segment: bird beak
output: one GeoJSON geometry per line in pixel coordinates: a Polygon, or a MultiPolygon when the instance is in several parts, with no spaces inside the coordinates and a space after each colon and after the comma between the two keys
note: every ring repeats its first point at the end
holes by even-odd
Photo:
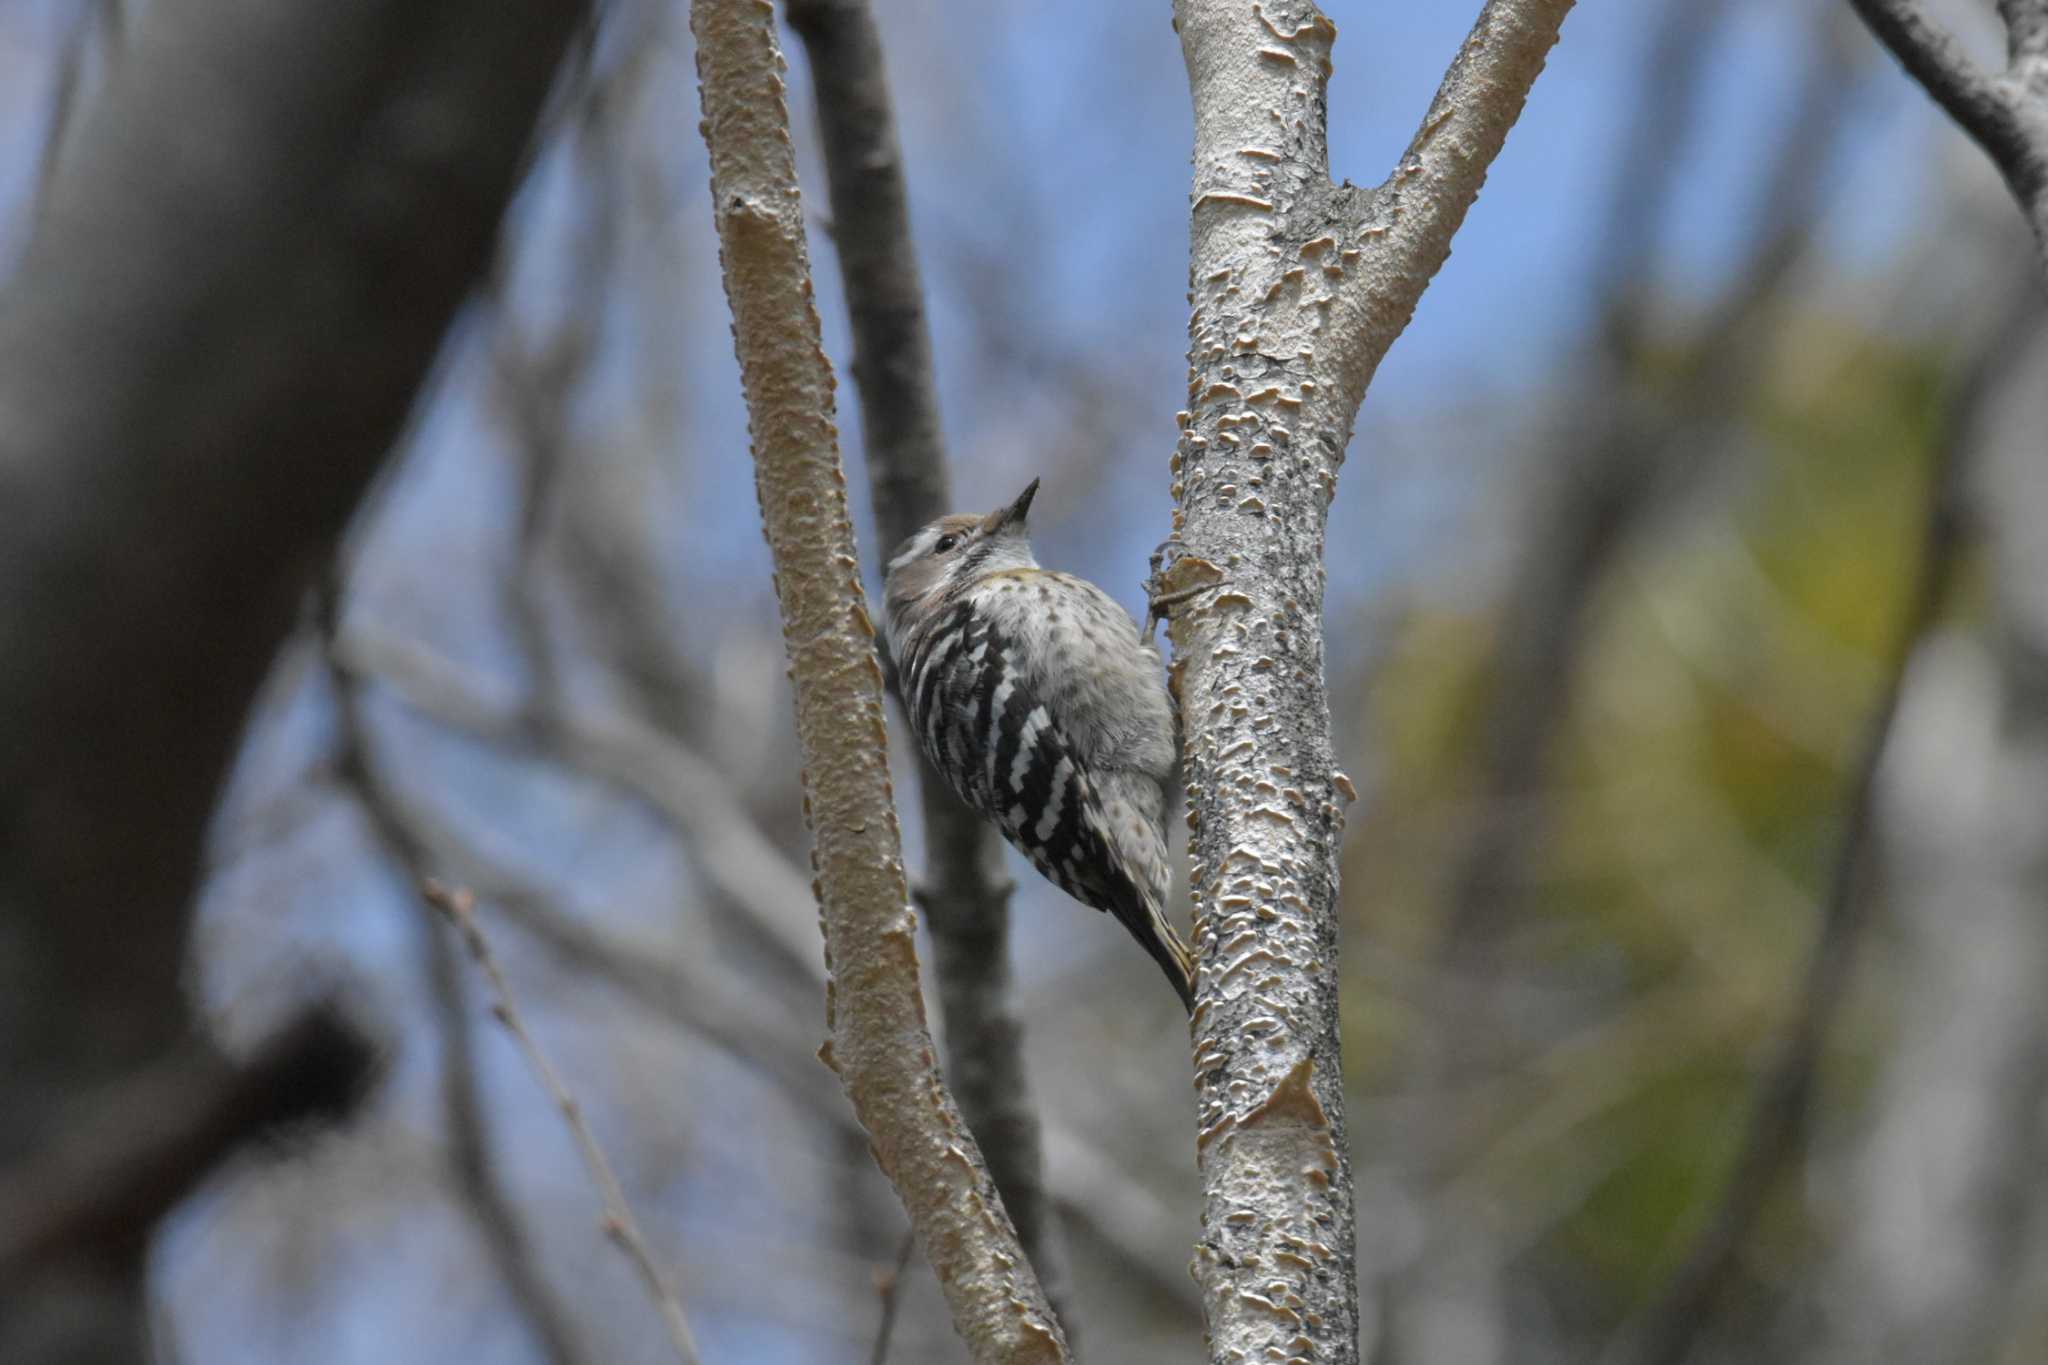
{"type": "Polygon", "coordinates": [[[1040,479],[1034,478],[1013,502],[989,514],[984,518],[981,530],[986,535],[992,535],[1011,525],[1023,525],[1040,483],[1040,479]]]}

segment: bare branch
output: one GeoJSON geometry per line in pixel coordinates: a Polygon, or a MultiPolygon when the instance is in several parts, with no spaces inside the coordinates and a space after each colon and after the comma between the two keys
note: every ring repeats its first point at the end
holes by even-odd
{"type": "Polygon", "coordinates": [[[747,0],[694,0],[692,11],[722,262],[753,438],[757,490],[773,558],[805,765],[806,809],[833,984],[826,995],[832,1036],[824,1055],[839,1074],[881,1166],[902,1198],[952,1309],[955,1326],[977,1361],[1063,1361],[1065,1342],[990,1178],[936,1068],[917,980],[914,929],[886,760],[880,672],[857,566],[833,424],[832,377],[820,347],[771,6],[747,0]]]}
{"type": "MultiPolygon", "coordinates": [[[[443,1105],[454,1185],[517,1310],[526,1318],[550,1360],[566,1365],[583,1359],[566,1312],[540,1274],[530,1242],[496,1174],[484,1125],[462,975],[442,920],[415,894],[418,924],[443,1042],[443,1105]]],[[[423,884],[431,866],[431,853],[389,801],[388,792],[373,769],[363,728],[360,681],[338,667],[329,642],[325,652],[339,693],[337,779],[360,805],[383,854],[398,865],[411,887],[423,884]]]]}
{"type": "Polygon", "coordinates": [[[2010,71],[2033,85],[2035,95],[2047,94],[2038,83],[2048,59],[2048,5],[2036,0],[1998,0],[1998,10],[2008,29],[2008,63],[2010,71]]]}
{"type": "Polygon", "coordinates": [[[852,324],[856,381],[881,557],[927,522],[952,511],[920,278],[909,226],[908,195],[879,36],[866,0],[785,0],[788,23],[803,41],[809,58],[828,178],[835,244],[852,324]]]}
{"type": "Polygon", "coordinates": [[[356,1026],[330,1004],[308,1009],[241,1065],[228,1064],[212,1046],[198,1040],[83,1099],[38,1157],[0,1173],[0,1286],[42,1263],[77,1256],[138,1263],[156,1221],[185,1198],[204,1177],[236,1150],[295,1124],[333,1121],[351,1110],[377,1071],[372,1047],[356,1026]]]}
{"type": "MultiPolygon", "coordinates": [[[[1594,595],[1641,522],[1675,483],[1699,485],[1729,451],[1741,394],[1768,356],[1758,332],[1772,317],[1786,278],[1803,258],[1828,184],[1824,171],[1852,94],[1851,68],[1833,33],[1835,14],[1817,12],[1812,50],[1782,139],[1762,181],[1747,258],[1733,271],[1729,287],[1689,337],[1686,359],[1664,399],[1644,395],[1639,375],[1644,257],[1641,223],[1655,218],[1664,166],[1676,164],[1670,142],[1631,137],[1605,239],[1622,242],[1634,265],[1609,286],[1606,349],[1588,359],[1575,405],[1592,423],[1574,421],[1562,434],[1555,484],[1541,491],[1542,520],[1499,613],[1501,641],[1490,671],[1497,684],[1482,732],[1482,794],[1474,831],[1452,871],[1445,944],[1458,972],[1483,974],[1482,956],[1512,915],[1545,819],[1543,792],[1552,733],[1570,706],[1594,595]]],[[[1695,51],[1711,4],[1677,0],[1648,62],[1644,105],[1661,108],[1682,99],[1695,63],[1674,65],[1680,50],[1695,51]]]]}
{"type": "Polygon", "coordinates": [[[2009,67],[1995,77],[1976,66],[1953,39],[1927,16],[1920,0],[1848,0],[1866,24],[1906,70],[1994,162],[2027,217],[2048,269],[2048,4],[2041,0],[2000,0],[1999,8],[2008,28],[2009,67]]]}
{"type": "Polygon", "coordinates": [[[1364,326],[1353,336],[1360,399],[1380,359],[1405,326],[1424,289],[1449,255],[1451,242],[1521,111],[1574,0],[1489,0],[1452,64],[1400,163],[1372,196],[1358,239],[1361,249],[1360,267],[1347,283],[1348,303],[1358,309],[1364,326]]]}
{"type": "Polygon", "coordinates": [[[1489,0],[1392,177],[1372,192],[1330,183],[1325,98],[1335,28],[1309,0],[1178,0],[1175,8],[1195,111],[1188,413],[1174,462],[1177,552],[1154,585],[1160,596],[1186,599],[1171,615],[1190,807],[1200,973],[1193,1026],[1205,1211],[1194,1271],[1203,1288],[1213,1361],[1296,1357],[1356,1361],[1358,1320],[1353,1202],[1344,1120],[1337,998],[1337,855],[1350,783],[1335,767],[1322,653],[1323,529],[1343,455],[1366,385],[1440,264],[1554,41],[1571,0],[1489,0]]]}
{"type": "Polygon", "coordinates": [[[515,1309],[527,1319],[548,1359],[558,1365],[572,1365],[584,1359],[565,1309],[541,1275],[528,1235],[497,1173],[480,1095],[466,993],[458,959],[438,918],[421,913],[419,923],[442,1041],[442,1106],[450,1149],[450,1165],[456,1188],[497,1271],[503,1278],[515,1309]]]}
{"type": "MultiPolygon", "coordinates": [[[[184,1034],[187,909],[214,800],[250,706],[309,582],[401,430],[456,309],[483,268],[561,57],[587,11],[577,0],[385,0],[316,9],[243,0],[141,6],[94,96],[65,129],[19,262],[0,295],[0,631],[0,921],[12,930],[11,977],[49,995],[24,1006],[44,1026],[0,1036],[0,1113],[16,1135],[47,1120],[54,1100],[155,1061],[184,1034]]],[[[141,1329],[140,1262],[68,1266],[94,1305],[57,1333],[131,1338],[141,1329]]],[[[14,1355],[19,1313],[0,1323],[0,1354],[14,1355]]]]}
{"type": "MultiPolygon", "coordinates": [[[[742,988],[713,961],[694,955],[656,960],[551,907],[540,894],[398,792],[387,789],[380,796],[427,843],[435,861],[570,967],[602,977],[642,1008],[674,1021],[775,1082],[787,1095],[826,1121],[854,1129],[854,1120],[794,1062],[810,1062],[815,1049],[783,997],[742,988]]],[[[547,739],[563,744],[570,766],[644,801],[672,826],[714,894],[763,931],[766,943],[795,977],[824,986],[826,979],[817,951],[815,903],[804,875],[730,799],[730,788],[707,762],[669,737],[628,717],[571,714],[547,725],[547,739]]],[[[1052,1120],[1043,1136],[1061,1180],[1052,1190],[1062,1217],[1129,1261],[1162,1298],[1184,1300],[1191,1294],[1185,1275],[1162,1269],[1184,1237],[1182,1220],[1146,1190],[1143,1182],[1078,1133],[1052,1120]]],[[[530,714],[495,708],[451,667],[358,627],[341,655],[373,673],[425,717],[479,739],[531,755],[540,753],[530,714]]]]}
{"type": "MultiPolygon", "coordinates": [[[[867,0],[787,0],[787,18],[806,46],[823,138],[837,253],[853,331],[856,380],[880,560],[924,524],[954,509],[948,490],[929,335],[908,213],[908,195],[877,27],[867,0]]],[[[930,868],[913,890],[932,936],[949,1080],[1049,1299],[1071,1332],[1064,1260],[1046,1196],[1039,1122],[1023,1060],[1022,1028],[1013,1008],[1009,964],[1009,897],[1014,885],[1002,870],[1001,845],[993,829],[955,796],[919,754],[918,781],[930,868]]]]}
{"type": "Polygon", "coordinates": [[[146,6],[102,95],[78,120],[40,208],[36,234],[0,305],[0,466],[15,532],[0,542],[0,813],[25,905],[59,942],[86,936],[95,971],[111,991],[172,993],[178,953],[154,933],[101,934],[102,906],[180,906],[188,893],[211,796],[256,688],[307,580],[399,431],[452,313],[482,268],[557,63],[585,10],[571,0],[437,7],[382,3],[313,16],[246,0],[212,0],[171,10],[146,6]]]}
{"type": "Polygon", "coordinates": [[[901,1282],[915,1250],[915,1233],[905,1232],[893,1268],[877,1275],[881,1312],[869,1365],[886,1365],[900,1302],[901,1282]]]}
{"type": "MultiPolygon", "coordinates": [[[[337,731],[335,777],[359,804],[381,853],[396,864],[414,891],[435,1001],[444,1036],[443,1095],[456,1186],[515,1305],[523,1313],[552,1360],[565,1363],[582,1359],[566,1311],[542,1278],[527,1237],[492,1169],[480,1109],[461,974],[445,936],[448,926],[428,893],[436,853],[407,817],[375,759],[365,730],[362,699],[366,680],[344,662],[338,631],[341,597],[338,568],[316,594],[315,613],[322,654],[336,689],[337,731]]],[[[655,1277],[657,1307],[668,1321],[667,1291],[655,1277]]],[[[506,1020],[509,1004],[495,1013],[516,1034],[522,1031],[506,1020]]]]}
{"type": "Polygon", "coordinates": [[[510,1034],[565,1121],[604,1204],[604,1234],[628,1257],[655,1301],[679,1358],[691,1365],[701,1359],[679,1299],[640,1230],[618,1180],[576,1101],[525,1025],[508,981],[474,915],[474,898],[465,890],[428,882],[420,888],[429,903],[448,917],[490,984],[495,998],[492,1012],[510,1034]]]}

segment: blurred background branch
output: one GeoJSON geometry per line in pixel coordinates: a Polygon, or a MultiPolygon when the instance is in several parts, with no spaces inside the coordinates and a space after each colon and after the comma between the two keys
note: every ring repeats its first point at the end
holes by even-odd
{"type": "MultiPolygon", "coordinates": [[[[90,45],[105,73],[87,107],[71,114],[96,10],[87,11],[59,69],[30,235],[0,300],[0,493],[11,522],[0,548],[0,947],[18,995],[0,1049],[0,1162],[69,1144],[57,1117],[65,1097],[129,1074],[141,1085],[188,1035],[180,971],[204,828],[251,703],[308,582],[400,432],[454,313],[483,268],[559,63],[586,14],[572,2],[417,9],[378,3],[312,19],[234,0],[151,9],[90,45]]],[[[35,1290],[12,1284],[0,1309],[0,1354],[12,1359],[135,1358],[145,1347],[139,1257],[48,1272],[71,1277],[77,1310],[52,1314],[35,1290]]],[[[209,1112],[268,1122],[268,1104],[233,1096],[276,1072],[210,1082],[225,1098],[209,1112]]],[[[193,1150],[219,1157],[245,1137],[197,1120],[193,1150]]]]}
{"type": "Polygon", "coordinates": [[[1667,1285],[1628,1332],[1617,1358],[1662,1365],[1681,1360],[1702,1329],[1735,1260],[1777,1179],[1794,1157],[1811,1107],[1826,1035],[1843,999],[1872,912],[1871,864],[1879,785],[1912,662],[1937,627],[1953,590],[1964,539],[1961,481],[1968,475],[1962,461],[1976,444],[1985,405],[2029,353],[2024,341],[2037,324],[2036,300],[2023,294],[1969,364],[1949,405],[1935,450],[1913,575],[1878,697],[1868,720],[1843,805],[1816,937],[1793,1004],[1790,1027],[1776,1055],[1760,1075],[1741,1145],[1703,1228],[1667,1285]]]}

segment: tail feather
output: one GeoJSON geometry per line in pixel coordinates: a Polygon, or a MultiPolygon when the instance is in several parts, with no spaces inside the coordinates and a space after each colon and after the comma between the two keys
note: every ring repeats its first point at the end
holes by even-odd
{"type": "Polygon", "coordinates": [[[1127,882],[1126,893],[1116,896],[1110,910],[1161,967],[1190,1015],[1194,1009],[1194,964],[1192,955],[1159,906],[1144,896],[1135,885],[1127,882]]]}

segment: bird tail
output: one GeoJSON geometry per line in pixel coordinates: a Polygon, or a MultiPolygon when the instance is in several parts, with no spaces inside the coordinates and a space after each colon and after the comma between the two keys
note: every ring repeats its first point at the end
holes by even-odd
{"type": "Polygon", "coordinates": [[[1135,883],[1125,882],[1127,894],[1116,896],[1112,912],[1161,967],[1191,1016],[1194,1009],[1194,964],[1192,955],[1166,916],[1162,905],[1139,890],[1135,883]]]}

